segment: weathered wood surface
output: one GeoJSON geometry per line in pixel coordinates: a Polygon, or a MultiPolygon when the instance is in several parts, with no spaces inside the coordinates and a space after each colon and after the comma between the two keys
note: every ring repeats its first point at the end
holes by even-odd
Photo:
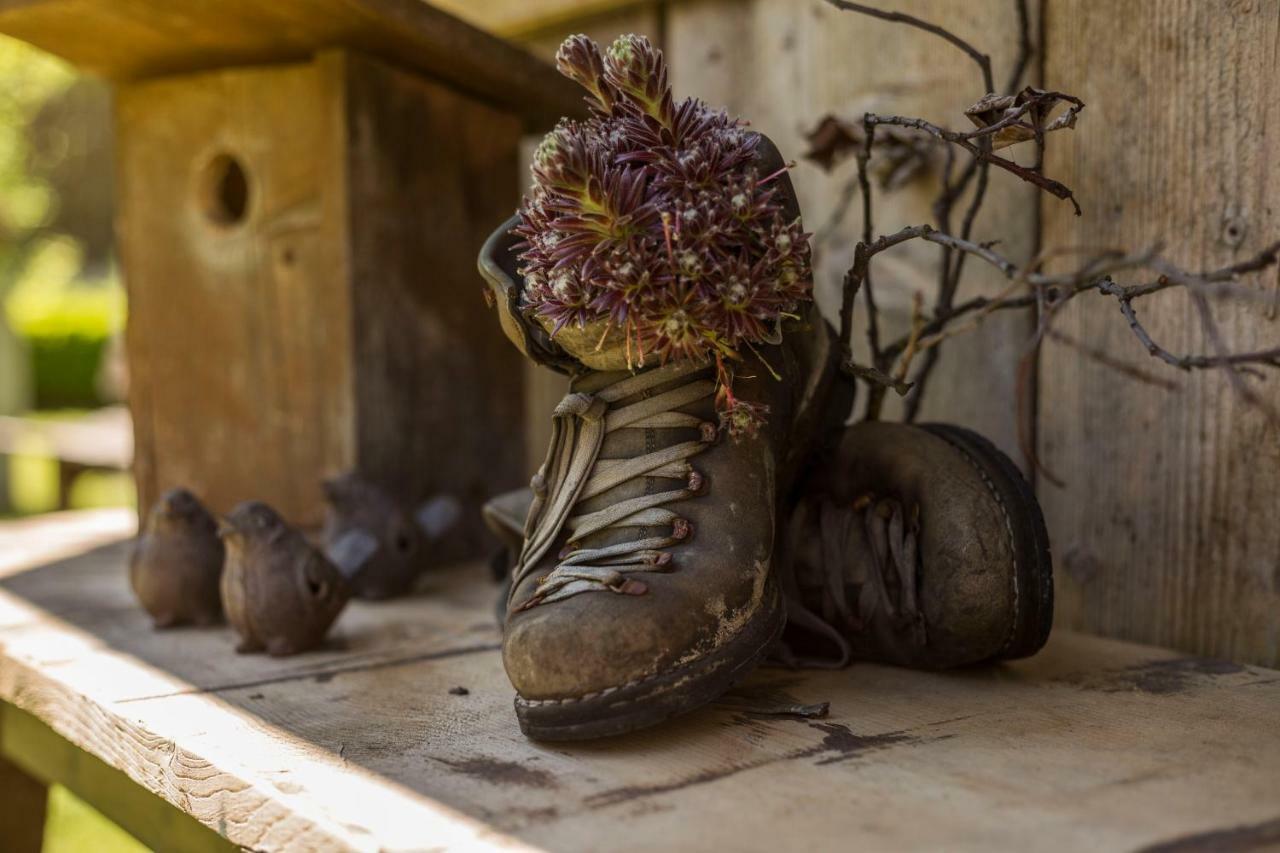
{"type": "MultiPolygon", "coordinates": [[[[488,0],[478,3],[473,0],[427,0],[432,4],[480,28],[521,43],[556,33],[589,30],[598,22],[610,20],[619,21],[633,15],[639,17],[660,14],[663,6],[674,0],[488,0]]],[[[623,32],[637,31],[624,29],[613,32],[611,36],[623,32]]]]}
{"type": "MultiPolygon", "coordinates": [[[[668,59],[677,96],[694,95],[748,119],[754,127],[771,136],[786,158],[799,159],[807,146],[802,135],[828,113],[854,119],[867,111],[917,116],[961,130],[969,126],[962,111],[984,94],[981,76],[970,59],[936,37],[911,28],[834,9],[821,0],[692,0],[669,7],[666,29],[668,59]]],[[[1016,457],[1015,368],[1031,322],[1026,316],[993,317],[978,331],[947,343],[921,413],[921,419],[951,421],[979,430],[1016,457]]],[[[1012,4],[1003,0],[903,0],[876,4],[940,22],[992,55],[996,81],[1004,81],[1013,62],[1018,30],[1012,4]]],[[[882,310],[882,339],[889,340],[909,330],[912,293],[919,291],[930,301],[935,290],[938,247],[912,242],[878,258],[874,269],[876,296],[882,310]]],[[[972,233],[977,240],[1000,239],[1002,250],[1023,257],[1035,249],[1035,198],[1027,187],[1004,175],[992,174],[987,201],[972,233]]],[[[839,285],[862,229],[861,200],[856,198],[844,221],[820,252],[816,286],[818,299],[828,317],[837,316],[839,285]]],[[[803,159],[792,173],[809,231],[821,229],[829,220],[843,187],[856,175],[852,159],[830,176],[803,159]]],[[[903,226],[932,222],[931,206],[936,190],[936,175],[888,194],[876,188],[876,233],[889,233],[903,226]]],[[[971,264],[967,295],[999,292],[1008,284],[996,274],[971,264]]],[[[865,321],[860,308],[854,327],[861,360],[866,364],[865,321]]],[[[891,398],[887,417],[900,409],[891,398]]]]}
{"type": "MultiPolygon", "coordinates": [[[[1280,672],[1062,633],[1034,660],[940,675],[863,665],[836,674],[761,670],[727,701],[650,732],[591,745],[539,745],[523,739],[516,730],[490,606],[494,593],[477,566],[433,576],[418,597],[378,606],[358,603],[342,616],[327,649],[287,660],[235,656],[227,629],[153,633],[128,595],[120,543],[55,561],[9,560],[0,574],[0,696],[239,844],[263,850],[421,848],[525,843],[551,849],[1130,849],[1168,841],[1208,850],[1216,843],[1273,841],[1280,811],[1275,792],[1280,784],[1280,672]],[[830,701],[831,715],[821,720],[778,719],[751,710],[779,700],[830,701]]],[[[129,532],[130,514],[71,515],[27,527],[26,536],[74,544],[81,526],[129,532]]]]}
{"type": "Polygon", "coordinates": [[[241,499],[263,498],[299,524],[320,522],[319,476],[343,469],[353,457],[352,328],[347,274],[349,221],[337,168],[345,142],[343,117],[329,81],[311,64],[205,73],[121,86],[116,99],[118,138],[118,234],[131,312],[127,336],[139,501],[146,508],[165,488],[186,485],[223,513],[241,499]],[[231,168],[239,168],[244,192],[229,195],[237,186],[231,168]]]}
{"type": "Polygon", "coordinates": [[[536,125],[549,127],[561,115],[582,109],[572,86],[548,67],[517,48],[474,27],[421,0],[292,0],[264,3],[253,0],[220,0],[216,3],[181,0],[0,0],[0,31],[58,55],[91,72],[125,80],[226,67],[305,60],[328,48],[351,48],[373,54],[449,83],[452,87],[505,107],[536,125]]]}
{"type": "MultiPolygon", "coordinates": [[[[516,117],[376,60],[339,50],[306,64],[213,72],[128,84],[119,91],[120,239],[132,314],[128,334],[140,504],[146,508],[164,489],[184,484],[222,513],[242,499],[264,499],[297,524],[316,525],[323,514],[319,479],[356,465],[411,503],[448,491],[475,509],[490,489],[518,485],[523,479],[520,363],[483,304],[474,255],[489,230],[513,210],[520,126],[516,117]],[[232,162],[243,181],[229,180],[232,162]]],[[[480,522],[475,511],[453,543],[469,555],[479,554],[480,522]]]]}
{"type": "Polygon", "coordinates": [[[391,486],[409,504],[443,492],[456,496],[464,508],[463,521],[436,550],[435,559],[480,556],[490,543],[480,521],[479,506],[495,492],[524,485],[526,463],[521,427],[524,403],[520,356],[502,334],[493,311],[487,308],[476,271],[476,253],[495,225],[510,216],[519,196],[512,177],[517,173],[521,127],[518,119],[426,79],[356,55],[340,53],[325,57],[326,73],[342,87],[347,134],[342,167],[346,209],[350,224],[350,296],[353,340],[354,460],[361,472],[391,486]]]}
{"type": "MultiPolygon", "coordinates": [[[[138,785],[121,770],[72,744],[33,715],[0,701],[0,765],[7,761],[28,775],[27,789],[13,791],[18,802],[37,796],[31,781],[38,780],[41,793],[48,791],[46,786],[61,785],[151,849],[171,853],[228,853],[240,849],[183,811],[138,785]]],[[[0,821],[0,840],[6,853],[18,851],[0,821]]],[[[43,821],[45,802],[42,798],[38,810],[30,808],[29,817],[43,821]]],[[[0,798],[0,812],[8,805],[10,790],[0,786],[7,796],[0,798]]],[[[40,851],[38,841],[32,851],[40,851]]]]}
{"type": "MultiPolygon", "coordinates": [[[[1061,331],[1180,384],[1176,393],[1138,383],[1050,342],[1041,361],[1039,418],[1042,458],[1067,484],[1066,488],[1040,487],[1057,558],[1060,623],[1085,630],[1272,666],[1280,665],[1280,525],[1275,524],[1280,492],[1280,428],[1241,403],[1220,371],[1185,376],[1148,357],[1112,303],[1080,299],[1062,314],[1061,331]]],[[[1055,0],[1046,5],[1047,86],[1079,95],[1089,104],[1073,136],[1049,145],[1048,173],[1074,187],[1085,212],[1078,220],[1048,199],[1044,207],[1044,246],[1145,246],[1161,241],[1172,258],[1192,269],[1219,267],[1243,259],[1279,238],[1280,118],[1275,92],[1280,80],[1280,3],[1274,1],[1113,3],[1096,0],[1055,0]]],[[[1269,274],[1260,284],[1259,302],[1213,302],[1225,342],[1233,352],[1272,347],[1280,337],[1280,280],[1269,274]]],[[[1174,352],[1213,352],[1185,293],[1172,291],[1134,304],[1151,335],[1174,352]]],[[[1280,384],[1246,380],[1271,406],[1280,406],[1280,384]]]]}

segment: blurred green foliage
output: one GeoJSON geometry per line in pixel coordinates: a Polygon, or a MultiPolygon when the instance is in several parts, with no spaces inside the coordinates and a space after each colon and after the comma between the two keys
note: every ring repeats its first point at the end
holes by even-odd
{"type": "Polygon", "coordinates": [[[45,174],[51,164],[41,162],[33,156],[28,130],[42,106],[50,99],[66,90],[75,81],[75,72],[62,62],[15,40],[0,37],[0,283],[17,280],[17,268],[24,264],[31,237],[50,219],[56,200],[45,174]]]}
{"type": "Polygon", "coordinates": [[[148,848],[61,786],[52,786],[50,790],[43,853],[133,853],[146,853],[148,848]]]}
{"type": "MultiPolygon", "coordinates": [[[[30,361],[32,397],[28,402],[36,408],[89,407],[105,402],[98,380],[100,366],[110,338],[122,331],[125,320],[125,292],[114,270],[86,273],[83,247],[75,235],[52,231],[60,199],[52,178],[68,156],[67,134],[45,134],[45,145],[33,145],[32,126],[51,102],[66,95],[77,82],[76,73],[62,62],[15,40],[0,37],[0,307],[4,321],[24,342],[30,361]]],[[[0,382],[17,383],[25,378],[6,373],[0,364],[0,382]]]]}
{"type": "Polygon", "coordinates": [[[114,273],[99,279],[86,279],[81,272],[81,249],[75,241],[62,235],[39,239],[30,253],[21,278],[13,285],[4,302],[9,324],[27,342],[34,372],[34,407],[39,408],[90,407],[105,402],[98,383],[99,369],[110,338],[123,331],[126,313],[124,289],[114,273]]]}

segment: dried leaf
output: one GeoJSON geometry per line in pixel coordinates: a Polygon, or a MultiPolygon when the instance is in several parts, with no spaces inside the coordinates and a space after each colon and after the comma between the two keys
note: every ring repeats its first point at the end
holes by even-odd
{"type": "MultiPolygon", "coordinates": [[[[878,128],[875,136],[871,161],[868,166],[882,189],[891,190],[900,188],[927,171],[932,164],[934,153],[937,149],[937,141],[927,133],[908,128],[887,126],[878,128]]],[[[828,114],[806,135],[810,148],[803,156],[828,172],[853,155],[863,146],[864,131],[861,125],[828,114]]]]}
{"type": "Polygon", "coordinates": [[[825,171],[829,172],[837,165],[852,155],[854,151],[862,145],[863,135],[862,129],[856,125],[844,121],[828,113],[806,136],[810,148],[803,154],[804,158],[816,163],[825,171]]]}
{"type": "Polygon", "coordinates": [[[990,135],[993,150],[1035,139],[1038,129],[1041,134],[1061,129],[1074,127],[1077,114],[1083,105],[1078,99],[1055,92],[1049,92],[1032,87],[1026,87],[1016,95],[1002,95],[990,93],[965,110],[965,114],[976,127],[982,129],[1009,122],[990,135]],[[1051,121],[1050,117],[1061,104],[1068,104],[1066,112],[1051,121]]]}

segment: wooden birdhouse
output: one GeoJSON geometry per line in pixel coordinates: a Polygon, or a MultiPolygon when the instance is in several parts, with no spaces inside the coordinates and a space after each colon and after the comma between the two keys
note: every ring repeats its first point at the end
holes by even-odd
{"type": "MultiPolygon", "coordinates": [[[[127,339],[139,501],[144,508],[169,486],[188,485],[220,512],[249,497],[269,501],[298,524],[316,524],[322,513],[319,478],[352,466],[389,485],[407,501],[449,491],[471,508],[494,489],[518,484],[524,475],[521,365],[484,305],[474,263],[479,245],[519,202],[518,147],[521,135],[581,109],[573,87],[546,64],[417,0],[294,0],[206,2],[191,0],[0,0],[0,29],[116,82],[118,243],[131,306],[127,339]]],[[[477,513],[467,513],[473,543],[477,513]]]]}

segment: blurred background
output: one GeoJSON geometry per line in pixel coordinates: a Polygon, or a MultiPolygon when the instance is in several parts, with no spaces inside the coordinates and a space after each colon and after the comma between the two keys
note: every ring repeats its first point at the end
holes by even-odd
{"type": "MultiPolygon", "coordinates": [[[[127,472],[133,438],[124,399],[127,377],[120,340],[126,320],[126,298],[114,257],[112,239],[112,156],[109,89],[102,83],[79,75],[63,62],[12,39],[0,36],[0,518],[61,509],[134,504],[133,480],[127,472]]],[[[61,787],[51,789],[45,846],[47,853],[93,850],[108,853],[144,850],[138,842],[61,787]]]]}
{"type": "Polygon", "coordinates": [[[112,156],[109,91],[104,83],[80,76],[66,64],[17,41],[0,36],[0,516],[26,515],[55,509],[132,504],[133,480],[126,472],[131,454],[132,433],[123,400],[128,380],[120,343],[127,314],[126,299],[114,257],[112,235],[112,156]]]}

